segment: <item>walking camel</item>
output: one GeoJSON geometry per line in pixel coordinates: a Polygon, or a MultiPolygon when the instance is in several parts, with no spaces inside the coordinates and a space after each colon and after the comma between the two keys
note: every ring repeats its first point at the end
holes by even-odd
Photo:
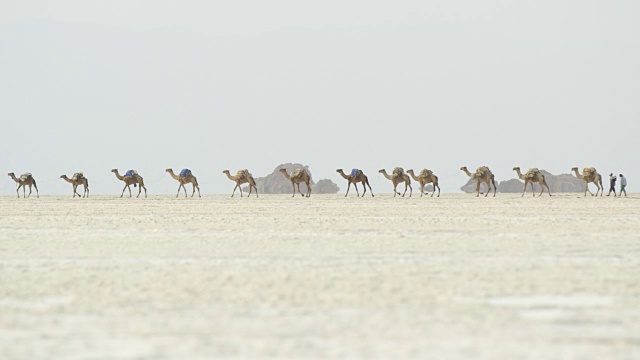
{"type": "Polygon", "coordinates": [[[73,174],[72,178],[68,178],[66,175],[62,175],[59,177],[70,183],[71,183],[73,187],[73,198],[77,195],[84,198],[89,196],[88,179],[80,172],[73,174]],[[81,185],[85,188],[82,196],[77,192],[77,188],[81,185]]]}
{"type": "Polygon", "coordinates": [[[425,186],[430,183],[433,183],[433,192],[431,196],[432,198],[435,193],[436,187],[438,190],[438,198],[440,194],[440,189],[438,181],[438,177],[429,169],[423,169],[418,176],[415,175],[413,168],[406,171],[412,178],[420,184],[421,198],[425,194],[428,194],[428,192],[426,193],[424,191],[425,186]]]}
{"type": "Polygon", "coordinates": [[[382,175],[393,183],[394,189],[394,197],[401,194],[397,190],[397,185],[401,183],[405,183],[405,190],[401,197],[404,197],[408,187],[410,190],[410,198],[412,193],[411,181],[409,175],[405,174],[403,169],[400,167],[395,167],[391,175],[388,174],[385,169],[378,170],[382,175]]]}
{"type": "Polygon", "coordinates": [[[192,198],[194,195],[197,188],[199,197],[201,197],[200,191],[197,179],[192,173],[190,169],[183,169],[178,176],[176,175],[171,168],[165,170],[170,174],[170,176],[179,182],[179,186],[178,191],[176,197],[179,197],[180,189],[184,189],[186,199],[187,195],[187,191],[185,185],[191,183],[193,187],[192,198]]]}
{"type": "Polygon", "coordinates": [[[124,182],[125,185],[122,191],[121,197],[123,197],[125,190],[128,189],[131,197],[132,197],[130,185],[134,185],[134,187],[139,186],[139,192],[137,196],[138,198],[144,188],[145,194],[145,199],[147,196],[147,190],[144,184],[144,180],[136,171],[130,170],[123,176],[120,175],[118,169],[112,169],[112,171],[119,180],[124,182]]]}
{"type": "Polygon", "coordinates": [[[235,176],[231,176],[229,170],[224,170],[223,173],[227,175],[228,178],[236,183],[236,185],[233,190],[232,197],[233,197],[237,188],[241,189],[240,190],[241,198],[243,195],[242,189],[241,185],[247,183],[249,184],[249,194],[248,196],[249,198],[252,192],[252,189],[255,189],[256,197],[258,197],[258,192],[257,188],[256,183],[252,175],[246,168],[242,170],[238,170],[235,176]]]}
{"type": "Polygon", "coordinates": [[[591,167],[591,168],[583,168],[583,175],[579,174],[577,166],[570,170],[574,171],[577,177],[585,182],[585,197],[588,191],[593,197],[595,195],[588,189],[588,184],[592,182],[596,185],[597,189],[595,196],[598,196],[598,191],[602,197],[604,188],[602,182],[602,176],[597,172],[595,168],[591,167]]]}
{"type": "Polygon", "coordinates": [[[471,179],[476,181],[476,185],[477,197],[479,196],[480,192],[480,187],[481,183],[486,183],[488,187],[488,190],[484,197],[487,197],[491,189],[491,184],[493,184],[494,192],[494,197],[496,196],[497,186],[496,188],[495,180],[494,176],[488,167],[484,166],[477,168],[476,172],[472,174],[469,172],[466,166],[460,168],[460,170],[466,173],[471,179]]]}
{"type": "Polygon", "coordinates": [[[285,176],[285,178],[291,181],[293,190],[293,197],[295,197],[295,186],[297,183],[298,192],[304,197],[306,196],[300,192],[300,183],[303,182],[307,185],[307,192],[306,197],[310,197],[311,192],[310,179],[309,175],[305,169],[298,169],[294,171],[290,176],[284,167],[278,170],[285,176]]]}
{"type": "Polygon", "coordinates": [[[514,167],[513,169],[517,174],[520,180],[524,180],[524,189],[522,194],[522,198],[524,195],[528,184],[531,184],[532,192],[535,198],[534,183],[539,183],[541,187],[541,191],[540,196],[544,193],[544,187],[546,187],[550,196],[551,196],[550,190],[548,184],[546,183],[545,176],[540,172],[538,168],[531,168],[523,175],[521,171],[520,167],[514,167]]]}
{"type": "Polygon", "coordinates": [[[374,197],[372,190],[368,181],[368,177],[360,170],[354,168],[349,176],[345,174],[342,169],[335,170],[344,178],[348,180],[348,187],[346,192],[345,197],[347,196],[351,185],[353,182],[358,198],[359,196],[357,185],[358,182],[362,184],[364,190],[362,197],[364,197],[366,190],[366,186],[370,186],[369,187],[372,197],[374,197]]]}
{"type": "Polygon", "coordinates": [[[23,187],[23,198],[30,197],[32,190],[32,186],[35,187],[37,194],[38,199],[39,197],[39,192],[37,187],[36,182],[31,173],[22,174],[20,178],[16,178],[14,173],[12,172],[7,174],[18,184],[16,191],[19,199],[19,189],[23,187]],[[29,195],[25,197],[26,191],[26,187],[29,187],[30,191],[29,195]]]}

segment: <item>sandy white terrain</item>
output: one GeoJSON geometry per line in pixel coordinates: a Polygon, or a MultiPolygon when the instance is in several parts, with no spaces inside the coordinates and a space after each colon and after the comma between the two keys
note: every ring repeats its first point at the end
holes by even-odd
{"type": "Polygon", "coordinates": [[[317,194],[308,199],[279,195],[231,199],[225,195],[188,199],[157,195],[141,200],[98,195],[89,199],[44,196],[39,199],[0,198],[0,359],[152,359],[287,358],[549,359],[640,359],[640,195],[623,198],[584,198],[576,194],[536,198],[500,194],[495,198],[444,194],[439,198],[394,198],[389,195],[361,198],[317,194]]]}

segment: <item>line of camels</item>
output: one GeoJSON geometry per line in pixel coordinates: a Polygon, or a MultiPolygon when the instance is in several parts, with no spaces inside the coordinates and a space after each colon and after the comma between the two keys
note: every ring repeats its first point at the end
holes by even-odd
{"type": "MultiPolygon", "coordinates": [[[[440,192],[438,178],[430,169],[423,169],[417,176],[412,168],[405,172],[403,168],[396,166],[389,175],[385,169],[377,171],[393,183],[394,198],[397,195],[405,196],[408,189],[412,196],[411,178],[420,184],[420,196],[428,195],[424,188],[429,184],[433,185],[432,198],[437,190],[439,198],[440,192]],[[397,187],[404,182],[405,188],[402,194],[397,191],[397,187]]],[[[311,178],[308,172],[302,168],[297,169],[289,174],[285,168],[278,169],[287,180],[291,181],[294,198],[296,194],[296,185],[298,193],[304,197],[311,197],[311,178]],[[300,183],[305,183],[308,191],[304,195],[300,190],[300,183]]],[[[460,168],[468,177],[476,182],[476,197],[481,196],[480,187],[482,183],[487,184],[488,190],[483,196],[488,197],[493,185],[493,194],[495,198],[497,189],[494,176],[490,169],[486,166],[481,166],[473,173],[469,172],[466,166],[460,168]]],[[[544,176],[538,168],[531,168],[523,175],[519,167],[513,167],[519,179],[524,181],[523,197],[529,184],[535,198],[534,183],[540,184],[542,190],[538,196],[542,196],[545,187],[551,197],[551,193],[544,176]]],[[[117,169],[110,170],[124,185],[121,198],[127,190],[132,198],[131,186],[138,187],[138,198],[144,189],[147,198],[147,191],[143,177],[134,170],[129,170],[122,176],[117,169]]],[[[372,197],[374,197],[368,178],[361,169],[352,169],[351,174],[346,174],[341,168],[336,170],[348,183],[345,198],[349,192],[352,183],[359,198],[357,183],[361,184],[363,188],[362,198],[364,197],[368,187],[372,197]]],[[[243,197],[242,184],[249,184],[249,197],[254,189],[257,197],[258,193],[257,186],[252,174],[246,169],[242,169],[232,176],[229,170],[222,171],[235,185],[231,197],[235,195],[236,188],[240,190],[240,196],[243,197]]],[[[169,175],[179,183],[177,198],[182,190],[187,198],[187,190],[185,185],[192,184],[192,198],[197,191],[200,198],[200,190],[197,179],[189,169],[183,169],[178,175],[170,168],[165,170],[169,175]]],[[[594,196],[588,187],[589,183],[594,183],[597,188],[595,196],[603,196],[602,176],[593,168],[584,168],[581,175],[575,166],[571,171],[585,183],[585,197],[588,193],[594,196]]],[[[89,182],[82,172],[78,172],[69,177],[61,174],[60,178],[71,184],[73,189],[73,197],[89,197],[89,182]],[[83,194],[76,192],[79,186],[83,187],[83,194]]],[[[23,188],[23,197],[30,197],[33,186],[39,198],[36,181],[31,173],[22,174],[18,179],[13,172],[8,174],[17,184],[16,192],[20,199],[19,190],[23,188]],[[27,186],[30,194],[25,195],[27,186]]]]}

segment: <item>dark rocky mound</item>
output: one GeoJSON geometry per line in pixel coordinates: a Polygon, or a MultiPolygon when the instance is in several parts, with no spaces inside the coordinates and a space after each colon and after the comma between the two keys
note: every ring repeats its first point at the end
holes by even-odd
{"type": "MultiPolygon", "coordinates": [[[[286,179],[280,171],[281,168],[285,168],[290,175],[295,169],[303,168],[308,172],[311,178],[310,184],[312,189],[312,194],[334,194],[339,191],[339,187],[329,179],[321,179],[316,184],[313,180],[313,177],[308,167],[301,164],[296,164],[288,163],[277,166],[273,171],[273,172],[265,177],[255,178],[257,189],[260,194],[292,194],[292,185],[290,180],[286,179]]],[[[304,194],[308,191],[305,183],[300,183],[300,191],[304,194]]],[[[243,191],[248,191],[248,187],[243,187],[243,191]]],[[[296,186],[296,194],[297,192],[297,184],[296,186]]]]}

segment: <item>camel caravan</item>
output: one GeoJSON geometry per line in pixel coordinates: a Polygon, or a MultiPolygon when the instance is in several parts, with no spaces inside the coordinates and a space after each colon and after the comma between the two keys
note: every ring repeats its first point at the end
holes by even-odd
{"type": "MultiPolygon", "coordinates": [[[[392,182],[394,198],[398,195],[404,198],[408,190],[411,198],[413,189],[411,185],[412,179],[418,183],[420,188],[420,196],[429,195],[429,191],[425,191],[430,184],[433,191],[430,196],[440,197],[439,177],[431,170],[424,167],[417,176],[413,169],[405,170],[401,167],[395,167],[390,175],[385,168],[378,171],[383,177],[392,182]],[[397,187],[404,183],[404,190],[401,194],[397,187]]],[[[465,165],[459,169],[470,178],[468,186],[475,183],[476,198],[482,194],[486,197],[493,191],[493,197],[497,196],[497,188],[494,175],[487,166],[479,166],[472,174],[465,165]],[[487,185],[487,192],[480,191],[483,183],[487,185]]],[[[292,196],[296,197],[296,192],[302,196],[307,198],[311,196],[311,176],[305,167],[294,168],[289,172],[284,167],[276,168],[292,186],[292,196]],[[300,183],[306,184],[306,193],[301,192],[300,183]]],[[[356,197],[364,197],[368,187],[371,197],[375,197],[368,178],[361,169],[353,168],[349,174],[340,169],[335,170],[339,175],[347,181],[346,198],[349,193],[352,184],[355,189],[356,197]],[[362,187],[362,196],[357,188],[359,183],[362,187]]],[[[584,182],[585,189],[584,196],[588,193],[594,196],[603,196],[604,188],[601,176],[594,167],[584,168],[581,174],[578,167],[571,168],[576,178],[584,182]],[[589,190],[589,183],[594,183],[597,189],[595,194],[589,190]]],[[[521,196],[525,195],[528,186],[530,185],[533,196],[537,196],[533,184],[538,184],[541,190],[538,196],[542,196],[546,187],[548,195],[552,196],[551,191],[544,174],[537,168],[530,168],[526,173],[522,173],[520,167],[513,167],[518,179],[524,181],[524,189],[521,196]]],[[[139,189],[136,197],[140,197],[143,190],[147,198],[147,190],[143,177],[135,170],[128,170],[122,176],[117,169],[111,169],[117,179],[124,183],[121,196],[122,198],[127,190],[132,198],[131,186],[139,189]]],[[[248,169],[240,169],[232,176],[229,170],[222,171],[235,184],[231,197],[234,197],[236,190],[239,189],[240,197],[243,197],[242,185],[247,183],[249,192],[248,197],[254,192],[258,198],[258,187],[255,179],[248,169]]],[[[199,182],[190,169],[183,169],[177,174],[169,167],[166,172],[179,183],[177,198],[183,189],[185,198],[189,196],[185,185],[191,184],[193,198],[196,191],[201,198],[199,182]]],[[[89,182],[82,172],[76,172],[70,177],[61,174],[60,178],[71,184],[73,197],[89,198],[89,182]],[[83,189],[82,196],[77,190],[81,185],[83,189]]],[[[34,187],[38,198],[39,193],[36,181],[31,173],[24,173],[17,178],[13,172],[7,175],[17,184],[16,193],[20,199],[19,189],[23,189],[23,198],[30,197],[34,187]],[[25,194],[28,186],[29,194],[25,194]]]]}

